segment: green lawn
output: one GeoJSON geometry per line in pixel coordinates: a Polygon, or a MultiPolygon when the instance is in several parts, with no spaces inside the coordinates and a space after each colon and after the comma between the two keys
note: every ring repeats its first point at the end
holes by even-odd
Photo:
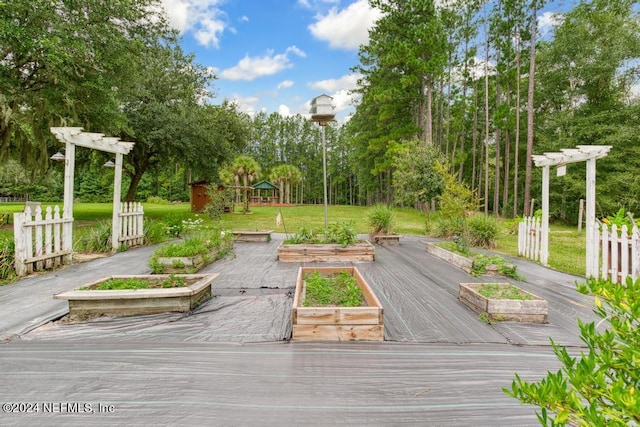
{"type": "MultiPolygon", "coordinates": [[[[275,232],[293,234],[302,226],[322,230],[324,226],[324,207],[320,205],[302,205],[289,207],[251,207],[251,214],[235,213],[223,214],[223,227],[232,230],[271,230],[275,232]],[[276,216],[281,213],[282,221],[280,226],[276,226],[276,216]]],[[[577,228],[552,223],[549,246],[550,250],[549,263],[552,268],[584,277],[585,269],[585,232],[578,233],[577,228]]],[[[110,203],[74,203],[74,241],[87,233],[99,222],[110,221],[112,215],[110,203]]],[[[190,212],[190,203],[160,204],[143,203],[146,217],[156,221],[173,221],[190,218],[203,218],[205,226],[214,222],[205,214],[197,214],[190,212]]],[[[342,221],[352,223],[358,233],[366,233],[370,232],[367,217],[371,207],[355,206],[329,206],[328,211],[329,224],[342,221]]],[[[425,235],[425,225],[427,221],[425,214],[414,209],[395,209],[395,233],[409,235],[425,235]]],[[[517,234],[508,234],[506,225],[497,240],[496,251],[508,255],[517,256],[517,234]]],[[[0,212],[20,212],[23,208],[25,203],[2,203],[0,207],[0,212]]],[[[6,225],[0,229],[0,238],[12,238],[13,228],[6,225]]],[[[430,224],[437,220],[438,215],[434,214],[429,218],[430,224]]],[[[57,203],[61,208],[63,203],[57,203]]]]}
{"type": "MultiPolygon", "coordinates": [[[[320,205],[302,205],[278,208],[274,207],[251,207],[251,214],[235,213],[223,214],[223,221],[225,226],[233,230],[271,230],[282,233],[294,234],[302,226],[321,230],[324,229],[324,207],[320,205]],[[276,226],[276,219],[279,212],[282,219],[280,226],[276,226]]],[[[329,224],[337,222],[351,222],[358,233],[368,233],[370,229],[367,218],[370,207],[354,206],[332,206],[328,206],[328,220],[329,224]]],[[[396,209],[395,232],[399,234],[424,235],[425,216],[422,212],[412,209],[396,209]]]]}
{"type": "MultiPolygon", "coordinates": [[[[580,276],[584,276],[586,269],[586,234],[584,229],[580,232],[577,231],[577,226],[569,226],[562,224],[550,224],[549,243],[549,254],[548,261],[551,268],[561,271],[580,276]]],[[[508,234],[504,231],[497,240],[496,251],[513,256],[517,256],[518,245],[517,234],[508,234]]]]}

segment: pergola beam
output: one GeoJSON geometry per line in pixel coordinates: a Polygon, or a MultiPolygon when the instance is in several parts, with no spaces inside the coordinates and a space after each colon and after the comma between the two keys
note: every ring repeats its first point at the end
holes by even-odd
{"type": "Polygon", "coordinates": [[[580,145],[573,149],[562,149],[561,152],[557,152],[545,153],[541,155],[533,155],[532,158],[536,166],[540,167],[547,166],[561,165],[586,161],[590,159],[597,159],[606,157],[612,146],[588,145],[590,146],[580,145]]]}
{"type": "Polygon", "coordinates": [[[121,141],[118,137],[105,137],[104,134],[96,133],[82,132],[82,128],[52,127],[51,132],[55,135],[58,140],[65,143],[69,142],[79,146],[115,154],[118,153],[125,155],[133,148],[134,143],[121,141]]]}

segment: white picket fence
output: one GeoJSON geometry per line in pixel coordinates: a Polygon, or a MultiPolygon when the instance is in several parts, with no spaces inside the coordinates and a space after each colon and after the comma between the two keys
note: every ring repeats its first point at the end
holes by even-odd
{"type": "Polygon", "coordinates": [[[596,224],[596,237],[594,245],[594,264],[599,272],[593,277],[598,277],[620,283],[625,283],[628,276],[635,280],[640,276],[640,236],[637,226],[633,226],[630,234],[626,225],[618,229],[617,225],[613,225],[609,228],[604,224],[600,225],[596,224]]]}
{"type": "Polygon", "coordinates": [[[127,246],[142,245],[144,241],[144,230],[143,225],[144,211],[141,203],[135,202],[126,202],[121,204],[120,208],[119,217],[120,228],[119,235],[119,241],[123,244],[127,246]]]}
{"type": "MultiPolygon", "coordinates": [[[[14,222],[15,268],[17,276],[23,276],[36,271],[54,268],[62,264],[71,264],[73,247],[72,238],[73,218],[62,218],[59,206],[46,206],[44,213],[40,205],[32,207],[27,204],[23,212],[13,214],[14,222]]],[[[141,245],[144,241],[144,234],[143,221],[144,213],[141,203],[122,203],[118,217],[119,221],[118,238],[119,242],[127,246],[141,245]]]]}
{"type": "Polygon", "coordinates": [[[518,236],[518,255],[535,261],[540,261],[540,256],[542,231],[541,228],[541,219],[534,217],[524,217],[522,221],[519,223],[518,236]]]}
{"type": "Polygon", "coordinates": [[[71,262],[72,248],[72,228],[73,218],[61,218],[59,207],[47,206],[43,217],[41,206],[36,206],[32,213],[31,207],[27,205],[24,212],[14,214],[15,271],[17,275],[21,276],[44,269],[50,269],[71,262]]]}

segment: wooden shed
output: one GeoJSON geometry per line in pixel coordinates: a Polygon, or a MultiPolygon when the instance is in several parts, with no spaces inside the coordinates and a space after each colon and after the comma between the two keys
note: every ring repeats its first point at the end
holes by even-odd
{"type": "Polygon", "coordinates": [[[211,201],[207,193],[207,186],[210,184],[206,181],[203,180],[190,183],[191,189],[191,212],[200,212],[204,211],[205,206],[211,201]]]}

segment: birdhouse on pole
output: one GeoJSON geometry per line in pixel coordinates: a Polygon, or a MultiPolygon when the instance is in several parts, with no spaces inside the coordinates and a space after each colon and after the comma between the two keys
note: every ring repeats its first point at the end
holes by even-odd
{"type": "Polygon", "coordinates": [[[323,94],[315,98],[311,102],[311,120],[317,122],[321,125],[325,125],[330,121],[334,120],[335,115],[333,112],[332,97],[323,94]]]}

